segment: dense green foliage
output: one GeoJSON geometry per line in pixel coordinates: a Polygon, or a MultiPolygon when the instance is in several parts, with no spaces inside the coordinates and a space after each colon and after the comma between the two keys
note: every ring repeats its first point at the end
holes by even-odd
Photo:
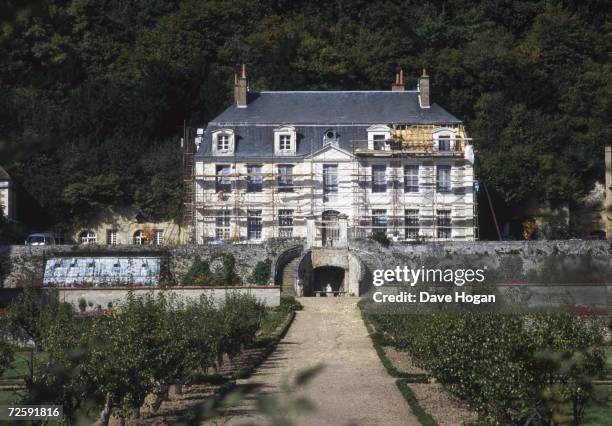
{"type": "Polygon", "coordinates": [[[3,340],[0,340],[0,376],[9,368],[14,359],[14,352],[10,344],[3,340]]]}
{"type": "Polygon", "coordinates": [[[416,364],[428,370],[450,391],[468,402],[481,413],[484,419],[492,424],[525,424],[529,419],[544,424],[575,424],[579,422],[592,391],[591,379],[603,374],[605,361],[600,345],[602,341],[602,323],[595,320],[574,318],[566,315],[548,316],[508,316],[492,314],[466,314],[462,315],[382,315],[369,317],[380,332],[388,336],[389,343],[411,354],[416,364]]]}
{"type": "Polygon", "coordinates": [[[240,276],[236,273],[235,258],[231,253],[226,253],[212,260],[212,265],[216,266],[215,270],[211,270],[211,263],[202,259],[198,256],[195,257],[190,267],[182,278],[181,285],[208,286],[233,286],[241,283],[240,276]]]}
{"type": "Polygon", "coordinates": [[[207,285],[210,283],[210,278],[211,274],[209,264],[208,262],[203,260],[198,256],[196,256],[193,261],[189,269],[182,278],[182,285],[194,285],[198,286],[207,285]]]}
{"type": "Polygon", "coordinates": [[[268,281],[270,277],[272,260],[268,258],[263,261],[258,261],[253,270],[251,275],[249,279],[249,283],[253,284],[264,285],[268,284],[268,281]]]}
{"type": "MultiPolygon", "coordinates": [[[[49,355],[45,363],[32,363],[25,378],[27,390],[22,400],[30,404],[58,404],[64,406],[64,413],[71,418],[80,410],[104,406],[105,419],[111,411],[126,415],[142,406],[146,396],[151,393],[167,398],[168,386],[188,382],[192,376],[206,374],[208,367],[219,367],[227,357],[232,358],[254,342],[267,311],[255,298],[249,295],[229,294],[222,306],[215,306],[211,300],[203,296],[197,301],[186,303],[176,298],[172,293],[137,297],[132,294],[109,315],[84,318],[78,318],[72,306],[53,299],[44,304],[32,303],[37,299],[33,292],[26,290],[16,302],[10,305],[4,327],[6,341],[25,342],[32,338],[36,343],[36,350],[44,350],[49,355]]],[[[9,363],[11,354],[5,355],[9,363]]]]}
{"type": "Polygon", "coordinates": [[[23,243],[23,233],[24,235],[23,227],[16,221],[5,216],[0,204],[0,244],[8,244],[23,243]]]}
{"type": "Polygon", "coordinates": [[[331,1],[225,0],[203,1],[128,1],[50,0],[8,13],[0,40],[0,159],[48,213],[52,222],[61,224],[87,219],[100,208],[135,204],[149,217],[176,217],[180,206],[180,151],[174,136],[180,135],[182,125],[201,126],[231,103],[232,73],[242,61],[249,65],[251,90],[388,89],[395,72],[403,66],[411,87],[423,66],[432,77],[432,99],[465,120],[478,148],[480,177],[487,182],[496,202],[511,208],[498,210],[504,220],[514,215],[528,202],[572,202],[602,177],[602,147],[612,136],[608,120],[612,113],[610,3],[599,0],[577,1],[409,1],[381,0],[331,1]]]}

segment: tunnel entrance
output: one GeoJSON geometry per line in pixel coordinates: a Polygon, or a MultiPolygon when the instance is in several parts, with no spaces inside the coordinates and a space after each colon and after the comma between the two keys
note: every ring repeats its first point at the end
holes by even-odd
{"type": "Polygon", "coordinates": [[[320,267],[314,268],[312,276],[312,295],[314,295],[318,292],[325,292],[329,283],[333,292],[346,291],[345,284],[345,272],[344,268],[332,266],[324,266],[320,267]]]}

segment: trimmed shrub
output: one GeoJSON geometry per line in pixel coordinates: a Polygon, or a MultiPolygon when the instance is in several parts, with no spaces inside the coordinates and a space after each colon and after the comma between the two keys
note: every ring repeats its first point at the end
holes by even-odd
{"type": "Polygon", "coordinates": [[[232,292],[227,295],[224,303],[220,309],[222,327],[218,353],[220,361],[225,353],[231,359],[234,357],[245,347],[251,345],[260,326],[265,308],[256,298],[250,295],[242,294],[236,292],[232,292]]]}
{"type": "Polygon", "coordinates": [[[524,317],[474,313],[461,315],[391,315],[370,317],[389,342],[399,349],[410,352],[417,365],[430,371],[450,392],[467,401],[476,409],[503,424],[523,424],[534,416],[549,420],[569,417],[578,423],[591,392],[590,380],[603,371],[604,361],[603,353],[599,346],[602,341],[602,324],[595,320],[575,318],[568,315],[532,315],[524,317]]]}
{"type": "Polygon", "coordinates": [[[204,261],[198,256],[196,256],[191,266],[187,272],[183,277],[182,281],[182,285],[189,286],[197,286],[210,285],[211,281],[211,274],[210,267],[208,262],[204,261]]]}
{"type": "Polygon", "coordinates": [[[250,275],[249,281],[254,284],[262,285],[266,285],[268,283],[270,276],[270,272],[272,263],[271,259],[268,258],[263,261],[258,261],[252,272],[251,277],[250,275]]]}

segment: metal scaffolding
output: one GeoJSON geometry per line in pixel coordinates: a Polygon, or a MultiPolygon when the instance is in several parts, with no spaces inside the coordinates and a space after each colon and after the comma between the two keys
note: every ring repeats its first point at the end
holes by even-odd
{"type": "MultiPolygon", "coordinates": [[[[452,208],[453,229],[474,230],[469,238],[477,238],[477,202],[473,187],[473,181],[464,182],[463,167],[453,168],[449,175],[451,188],[463,188],[452,195],[456,198],[451,204],[440,203],[440,198],[446,196],[438,190],[437,170],[433,160],[437,158],[462,159],[466,144],[471,144],[473,139],[466,137],[460,125],[450,124],[445,128],[460,130],[458,137],[453,138],[454,147],[445,150],[436,149],[431,126],[391,125],[391,137],[385,140],[383,149],[363,149],[364,140],[353,140],[351,173],[337,173],[337,188],[349,188],[353,205],[353,218],[348,224],[348,238],[364,237],[379,229],[400,240],[447,240],[442,231],[448,227],[439,213],[452,208]],[[405,159],[420,160],[418,178],[419,193],[406,192],[405,159]],[[382,201],[377,203],[374,199],[378,197],[371,189],[373,184],[372,164],[386,164],[386,190],[380,193],[382,201]],[[407,214],[408,210],[419,210],[418,223],[419,235],[415,238],[406,238],[415,225],[411,223],[407,214]],[[384,218],[372,212],[378,208],[385,211],[384,218]],[[429,137],[413,137],[414,133],[429,133],[429,137]],[[419,197],[419,201],[416,205],[409,199],[419,197]],[[467,194],[472,194],[472,201],[468,200],[467,194]]],[[[292,217],[293,222],[305,222],[306,217],[315,218],[317,236],[321,238],[326,228],[335,226],[335,219],[327,220],[322,216],[330,209],[324,201],[323,176],[315,170],[314,162],[310,160],[310,171],[292,174],[291,192],[286,192],[287,186],[280,185],[277,167],[281,165],[301,163],[304,158],[296,162],[294,157],[269,156],[265,161],[259,160],[263,170],[259,173],[245,173],[237,168],[236,156],[218,161],[231,167],[230,173],[193,173],[193,156],[191,156],[191,175],[189,179],[185,178],[186,188],[185,223],[190,223],[195,231],[197,227],[195,211],[199,211],[204,225],[212,226],[218,222],[218,211],[230,211],[229,219],[233,224],[229,239],[235,241],[240,239],[239,231],[249,222],[249,215],[266,210],[266,216],[260,218],[261,226],[272,230],[273,237],[281,237],[281,227],[286,237],[288,226],[279,224],[280,211],[291,208],[299,214],[292,217]],[[253,177],[261,178],[262,192],[248,192],[248,180],[253,177]],[[219,190],[219,182],[229,179],[231,191],[219,190]],[[200,196],[195,198],[194,186],[199,183],[201,187],[200,196]],[[263,172],[264,164],[272,171],[263,172]]],[[[184,159],[185,167],[189,166],[189,159],[184,159]]],[[[311,141],[310,156],[314,153],[311,141]]],[[[205,241],[211,237],[200,236],[205,241]]]]}

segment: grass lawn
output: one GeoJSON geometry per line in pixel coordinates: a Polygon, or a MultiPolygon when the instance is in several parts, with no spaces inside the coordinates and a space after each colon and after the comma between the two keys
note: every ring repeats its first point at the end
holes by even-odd
{"type": "MultiPolygon", "coordinates": [[[[15,353],[14,360],[10,368],[6,370],[0,378],[0,383],[13,383],[22,381],[24,376],[27,374],[30,357],[30,351],[20,351],[15,353]]],[[[46,362],[48,358],[47,352],[34,353],[35,364],[40,364],[46,362]]]]}
{"type": "MultiPolygon", "coordinates": [[[[596,388],[596,401],[589,404],[589,405],[585,410],[585,414],[583,422],[584,425],[593,426],[602,426],[611,424],[612,414],[612,386],[608,385],[601,385],[596,388]]],[[[612,377],[612,346],[606,346],[605,349],[607,361],[607,366],[608,370],[607,375],[608,379],[612,377]]]]}

